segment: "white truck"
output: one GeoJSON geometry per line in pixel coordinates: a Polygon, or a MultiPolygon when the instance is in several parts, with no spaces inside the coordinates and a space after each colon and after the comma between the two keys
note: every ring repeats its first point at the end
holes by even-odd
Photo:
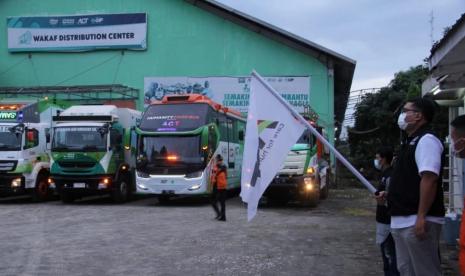
{"type": "Polygon", "coordinates": [[[133,180],[133,171],[135,163],[135,153],[130,146],[131,128],[135,127],[141,116],[141,112],[126,108],[119,108],[113,105],[83,105],[68,108],[59,115],[53,118],[54,123],[51,153],[51,175],[49,179],[50,184],[56,188],[63,202],[71,202],[80,197],[101,194],[110,194],[115,202],[124,202],[134,189],[133,180]]]}
{"type": "Polygon", "coordinates": [[[320,199],[325,199],[328,195],[329,169],[329,163],[322,157],[324,148],[322,144],[318,142],[308,129],[293,146],[287,156],[283,166],[270,184],[265,193],[268,203],[272,205],[277,204],[284,204],[293,199],[299,201],[302,205],[314,207],[317,206],[320,199]]]}
{"type": "Polygon", "coordinates": [[[34,201],[42,201],[48,199],[51,194],[47,180],[49,173],[50,163],[49,159],[50,132],[52,121],[52,116],[63,109],[59,104],[53,103],[47,100],[34,101],[30,100],[3,100],[0,104],[0,195],[5,196],[10,196],[26,194],[31,194],[34,201]]]}

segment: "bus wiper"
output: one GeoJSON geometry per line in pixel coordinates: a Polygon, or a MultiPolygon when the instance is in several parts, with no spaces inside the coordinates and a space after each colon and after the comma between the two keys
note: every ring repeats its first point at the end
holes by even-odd
{"type": "Polygon", "coordinates": [[[86,145],[82,147],[82,150],[96,150],[99,148],[95,145],[86,145]]]}

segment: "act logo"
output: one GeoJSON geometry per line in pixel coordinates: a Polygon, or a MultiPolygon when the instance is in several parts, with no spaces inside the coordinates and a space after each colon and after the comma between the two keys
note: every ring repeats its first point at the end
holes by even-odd
{"type": "Polygon", "coordinates": [[[260,165],[261,162],[265,157],[267,153],[265,149],[264,149],[267,144],[268,143],[273,141],[269,141],[265,142],[265,140],[262,136],[268,131],[266,130],[273,130],[277,127],[279,122],[277,121],[259,120],[257,121],[258,127],[258,146],[256,156],[256,160],[250,185],[254,188],[258,180],[261,176],[261,172],[260,165]]]}

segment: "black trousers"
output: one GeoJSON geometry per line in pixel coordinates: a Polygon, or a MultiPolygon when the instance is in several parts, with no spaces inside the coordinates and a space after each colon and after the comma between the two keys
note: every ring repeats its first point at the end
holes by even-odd
{"type": "Polygon", "coordinates": [[[214,188],[211,197],[211,203],[213,208],[219,219],[226,219],[225,212],[225,206],[226,196],[227,190],[223,189],[218,190],[215,186],[214,188]],[[219,204],[220,206],[217,205],[219,204]]]}

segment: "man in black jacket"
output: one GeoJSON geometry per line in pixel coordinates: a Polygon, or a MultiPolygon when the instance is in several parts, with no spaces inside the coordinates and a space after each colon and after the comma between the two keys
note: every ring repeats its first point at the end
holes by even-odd
{"type": "Polygon", "coordinates": [[[392,173],[390,186],[388,190],[388,204],[391,214],[391,231],[396,244],[397,265],[401,275],[441,275],[439,253],[439,237],[445,214],[443,198],[442,180],[443,156],[443,145],[434,133],[430,130],[429,126],[434,117],[435,103],[425,98],[417,98],[407,101],[404,105],[398,120],[398,125],[407,135],[403,142],[392,173]]]}
{"type": "Polygon", "coordinates": [[[376,169],[381,170],[381,178],[375,197],[377,201],[376,218],[376,242],[380,247],[382,255],[384,275],[387,276],[395,276],[399,275],[397,268],[395,249],[395,245],[390,229],[391,220],[386,200],[386,191],[389,188],[392,171],[391,163],[393,158],[393,149],[386,147],[382,147],[377,151],[375,160],[374,161],[374,165],[376,169]]]}

